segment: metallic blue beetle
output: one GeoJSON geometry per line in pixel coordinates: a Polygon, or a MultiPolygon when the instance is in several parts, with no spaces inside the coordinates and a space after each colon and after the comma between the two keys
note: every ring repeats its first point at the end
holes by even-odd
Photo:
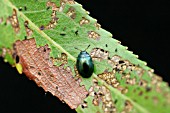
{"type": "Polygon", "coordinates": [[[86,51],[86,50],[89,46],[85,49],[85,50],[80,52],[77,58],[76,66],[79,73],[83,78],[87,78],[91,77],[92,74],[94,70],[94,65],[91,57],[86,51]]]}

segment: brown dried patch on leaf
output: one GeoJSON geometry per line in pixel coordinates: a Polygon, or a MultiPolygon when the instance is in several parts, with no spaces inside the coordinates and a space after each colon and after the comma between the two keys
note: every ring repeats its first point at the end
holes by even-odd
{"type": "Polygon", "coordinates": [[[56,13],[59,9],[59,6],[58,8],[54,2],[48,1],[46,4],[47,8],[52,7],[51,21],[45,26],[43,24],[40,28],[40,30],[42,30],[46,29],[46,30],[55,28],[57,24],[58,18],[56,17],[56,13]]]}
{"type": "Polygon", "coordinates": [[[29,22],[28,24],[28,21],[25,21],[24,24],[27,36],[29,37],[33,34],[33,30],[31,30],[28,26],[29,22]]]}
{"type": "Polygon", "coordinates": [[[3,17],[0,17],[0,25],[3,21],[3,17]]]}
{"type": "Polygon", "coordinates": [[[72,4],[75,4],[75,1],[73,0],[61,0],[61,2],[72,4]]]}
{"type": "Polygon", "coordinates": [[[116,65],[118,65],[120,60],[121,60],[121,57],[116,55],[115,55],[111,58],[109,58],[108,62],[111,66],[112,65],[113,68],[116,68],[116,65]]]}
{"type": "Polygon", "coordinates": [[[58,58],[53,59],[53,62],[57,62],[62,64],[63,65],[68,63],[67,60],[67,55],[65,53],[61,53],[60,57],[59,55],[58,58]]]}
{"type": "MultiPolygon", "coordinates": [[[[126,94],[128,91],[129,90],[127,86],[133,85],[137,85],[140,87],[144,88],[146,92],[149,92],[153,90],[159,93],[165,92],[162,94],[166,94],[167,91],[164,90],[162,83],[162,78],[158,76],[153,73],[153,70],[144,70],[144,69],[140,67],[140,65],[133,64],[129,61],[124,59],[117,55],[115,55],[110,58],[109,56],[109,52],[99,48],[94,48],[91,52],[90,54],[93,60],[101,61],[103,60],[107,60],[110,65],[112,66],[112,70],[111,72],[106,70],[102,73],[97,75],[99,76],[98,77],[105,81],[108,84],[119,90],[122,94],[126,94]],[[151,79],[146,80],[148,75],[151,79]],[[126,82],[125,83],[121,84],[120,81],[126,82]],[[135,76],[131,73],[136,73],[135,76]],[[119,80],[116,79],[119,78],[119,80]],[[120,77],[115,77],[118,76],[120,77]],[[120,75],[117,75],[118,74],[120,75]],[[150,83],[152,84],[149,84],[150,83]],[[124,85],[125,84],[127,85],[124,85]]],[[[138,95],[141,96],[142,96],[144,92],[138,92],[138,95]]],[[[98,105],[98,103],[97,101],[93,101],[94,103],[94,105],[98,105]]],[[[170,98],[170,95],[166,95],[166,98],[170,98]]],[[[135,90],[134,91],[134,93],[137,93],[135,90]]]]}
{"type": "Polygon", "coordinates": [[[64,8],[66,3],[71,4],[75,4],[75,1],[73,0],[60,0],[60,6],[58,11],[61,12],[62,12],[64,8]]]}
{"type": "Polygon", "coordinates": [[[126,87],[120,86],[120,84],[117,88],[122,94],[126,94],[128,92],[128,88],[126,87]]]}
{"type": "Polygon", "coordinates": [[[67,2],[67,3],[71,4],[75,4],[75,1],[73,0],[66,0],[67,2]]]}
{"type": "Polygon", "coordinates": [[[70,18],[75,19],[76,17],[75,8],[71,7],[70,7],[67,13],[67,14],[70,18]]]}
{"type": "MultiPolygon", "coordinates": [[[[159,93],[165,92],[164,91],[161,85],[162,83],[162,79],[161,77],[156,75],[153,72],[155,71],[151,70],[147,71],[143,69],[138,65],[135,65],[126,60],[124,60],[119,56],[116,55],[114,56],[108,60],[108,63],[112,65],[113,66],[113,70],[114,70],[120,74],[122,75],[121,78],[121,80],[125,80],[126,84],[133,85],[139,85],[139,86],[144,88],[147,91],[145,92],[149,92],[154,88],[155,88],[154,90],[159,93]],[[144,79],[143,78],[144,73],[146,73],[149,75],[145,75],[151,77],[151,86],[148,85],[148,81],[147,81],[144,79]],[[130,76],[132,71],[134,71],[137,75],[136,77],[132,77],[130,76]],[[130,72],[125,72],[126,69],[130,70],[128,71],[130,72]],[[137,81],[137,76],[139,79],[139,81],[137,81]]],[[[118,85],[118,89],[123,93],[127,93],[129,89],[125,88],[122,87],[121,89],[118,85]]],[[[142,92],[140,92],[139,95],[142,95],[142,92]]],[[[108,83],[111,83],[109,82],[105,81],[108,83]]],[[[105,79],[104,77],[103,79],[105,79]]]]}
{"type": "Polygon", "coordinates": [[[81,77],[80,74],[79,74],[77,69],[75,65],[74,67],[75,77],[74,76],[75,80],[80,80],[81,77]]]}
{"type": "Polygon", "coordinates": [[[81,106],[83,109],[88,107],[87,102],[85,100],[84,102],[81,106]]]}
{"type": "Polygon", "coordinates": [[[170,96],[169,92],[165,92],[167,93],[164,93],[164,97],[168,100],[165,102],[167,106],[168,105],[170,104],[170,96]]]}
{"type": "Polygon", "coordinates": [[[115,76],[116,72],[114,69],[112,72],[105,71],[104,73],[98,75],[98,77],[104,80],[105,82],[106,80],[106,84],[107,82],[110,86],[111,85],[116,88],[118,87],[120,83],[118,82],[115,76]]]}
{"type": "Polygon", "coordinates": [[[108,62],[111,66],[112,64],[113,70],[114,70],[120,74],[122,74],[121,80],[122,78],[122,80],[125,79],[126,83],[132,85],[133,85],[137,84],[136,79],[137,78],[130,77],[130,73],[130,72],[135,71],[136,73],[142,81],[142,78],[141,78],[144,73],[144,70],[137,65],[132,64],[127,60],[121,60],[123,59],[119,56],[115,55],[113,57],[108,60],[108,62]],[[126,71],[128,68],[129,72],[129,73],[125,73],[125,69],[126,71]]]}
{"type": "Polygon", "coordinates": [[[80,25],[81,26],[85,24],[88,24],[90,21],[84,17],[83,16],[79,23],[80,25]]]}
{"type": "Polygon", "coordinates": [[[6,48],[1,48],[2,50],[1,49],[2,53],[1,52],[0,56],[4,58],[8,53],[9,55],[13,56],[13,50],[6,48]]]}
{"type": "Polygon", "coordinates": [[[14,60],[12,59],[14,56],[15,55],[12,49],[2,47],[1,49],[0,47],[0,57],[3,57],[5,62],[9,62],[12,66],[13,67],[15,67],[15,58],[14,60]],[[7,57],[7,58],[6,59],[6,57],[7,57]],[[8,60],[9,59],[11,60],[8,60]]]}
{"type": "Polygon", "coordinates": [[[127,74],[121,77],[123,81],[124,78],[126,80],[126,84],[135,85],[136,83],[136,78],[132,78],[131,79],[130,74],[127,74]]]}
{"type": "Polygon", "coordinates": [[[13,28],[16,33],[19,33],[20,29],[19,23],[17,15],[17,13],[16,9],[13,9],[13,12],[11,17],[10,15],[7,19],[7,24],[9,20],[9,22],[10,22],[13,28]]]}
{"type": "Polygon", "coordinates": [[[101,26],[100,24],[96,22],[95,25],[95,26],[98,30],[102,27],[101,26]]]}
{"type": "MultiPolygon", "coordinates": [[[[138,76],[141,77],[142,77],[142,76],[144,73],[145,72],[141,67],[137,66],[131,65],[132,66],[132,70],[134,70],[135,70],[138,76]],[[134,69],[133,68],[134,66],[134,69]]],[[[130,66],[129,65],[129,67],[130,67],[130,66]]]]}
{"type": "Polygon", "coordinates": [[[51,93],[55,96],[59,98],[60,100],[65,102],[73,109],[77,108],[79,105],[83,103],[83,101],[88,93],[85,88],[84,86],[80,86],[80,81],[81,80],[77,81],[74,79],[70,68],[68,67],[65,69],[63,65],[62,65],[58,67],[53,65],[52,61],[49,56],[51,50],[50,49],[48,46],[48,45],[43,46],[39,48],[36,47],[35,39],[31,38],[33,39],[29,39],[22,41],[16,41],[14,46],[16,46],[14,48],[16,52],[19,57],[19,61],[23,68],[23,71],[29,79],[34,80],[39,87],[42,87],[47,93],[47,91],[51,93]]]}
{"type": "Polygon", "coordinates": [[[155,105],[157,105],[159,101],[158,97],[154,96],[152,98],[155,105]]]}
{"type": "Polygon", "coordinates": [[[100,40],[100,35],[97,33],[93,31],[89,31],[91,32],[88,32],[88,37],[93,39],[96,40],[100,40]]]}
{"type": "Polygon", "coordinates": [[[138,84],[139,84],[139,86],[143,87],[147,87],[148,82],[145,80],[143,80],[141,79],[138,84]]]}
{"type": "Polygon", "coordinates": [[[66,0],[60,0],[60,6],[58,11],[61,12],[63,11],[66,3],[66,0]]]}
{"type": "MultiPolygon", "coordinates": [[[[153,76],[152,76],[151,80],[151,84],[154,85],[154,89],[155,87],[154,91],[155,90],[159,93],[160,93],[164,92],[164,88],[162,88],[162,80],[163,82],[162,77],[158,76],[159,75],[155,75],[153,76]]],[[[170,95],[167,95],[167,98],[170,97],[170,95]]],[[[167,82],[166,86],[169,87],[167,82]]],[[[166,92],[165,91],[165,93],[166,93],[166,92]]]]}
{"type": "Polygon", "coordinates": [[[115,63],[118,63],[121,59],[121,57],[117,55],[115,55],[109,60],[115,63]]]}
{"type": "MultiPolygon", "coordinates": [[[[62,12],[64,8],[66,3],[73,4],[75,3],[74,0],[60,0],[60,7],[58,7],[54,2],[48,1],[46,4],[48,10],[51,6],[52,9],[51,20],[48,24],[44,26],[45,25],[40,26],[40,30],[42,30],[46,29],[46,30],[55,28],[57,24],[57,22],[59,18],[57,18],[56,13],[57,12],[62,12]]],[[[73,19],[75,18],[75,14],[73,10],[71,10],[72,8],[70,9],[70,13],[68,12],[70,17],[73,19]]]]}
{"type": "Polygon", "coordinates": [[[120,113],[130,113],[132,111],[133,107],[132,103],[128,100],[126,100],[125,103],[123,111],[120,113]]]}
{"type": "Polygon", "coordinates": [[[66,3],[71,4],[75,4],[75,1],[73,0],[60,0],[60,3],[59,12],[62,12],[64,8],[66,3]]]}
{"type": "Polygon", "coordinates": [[[143,69],[138,66],[132,64],[127,60],[122,60],[122,58],[120,56],[116,55],[113,56],[113,57],[108,60],[108,62],[111,66],[112,64],[113,69],[117,69],[115,70],[120,71],[118,72],[122,74],[127,68],[129,71],[136,71],[138,75],[138,76],[142,76],[143,74],[143,69]]]}
{"type": "Polygon", "coordinates": [[[95,79],[93,79],[93,81],[94,85],[89,89],[89,93],[91,97],[92,95],[94,98],[92,103],[96,106],[99,106],[100,103],[102,103],[102,108],[104,112],[104,113],[108,113],[115,112],[117,111],[114,103],[112,100],[110,91],[104,86],[100,86],[98,85],[98,81],[95,79]],[[98,91],[95,91],[96,90],[98,91]]]}
{"type": "Polygon", "coordinates": [[[5,56],[9,51],[10,53],[9,49],[5,48],[0,48],[1,50],[1,54],[0,55],[1,57],[5,57],[5,56]]]}
{"type": "Polygon", "coordinates": [[[154,84],[158,84],[162,82],[162,77],[158,76],[152,76],[152,82],[150,83],[154,84]]]}
{"type": "Polygon", "coordinates": [[[48,1],[46,4],[47,8],[50,7],[52,7],[52,10],[57,11],[59,10],[59,6],[58,8],[57,6],[54,2],[48,1]]]}
{"type": "Polygon", "coordinates": [[[93,60],[101,61],[105,59],[105,60],[108,59],[109,55],[109,52],[99,48],[94,48],[91,52],[90,54],[93,60]]]}

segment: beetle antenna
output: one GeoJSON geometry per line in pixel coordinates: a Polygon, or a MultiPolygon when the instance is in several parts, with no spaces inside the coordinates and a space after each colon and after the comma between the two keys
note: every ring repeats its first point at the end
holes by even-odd
{"type": "Polygon", "coordinates": [[[84,50],[86,51],[90,46],[89,44],[88,47],[84,50]]]}
{"type": "Polygon", "coordinates": [[[75,47],[75,49],[80,50],[78,51],[83,51],[79,49],[75,47]]]}

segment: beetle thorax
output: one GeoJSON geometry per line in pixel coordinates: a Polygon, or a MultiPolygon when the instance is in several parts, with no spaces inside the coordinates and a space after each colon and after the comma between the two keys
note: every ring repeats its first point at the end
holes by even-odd
{"type": "Polygon", "coordinates": [[[80,58],[84,58],[89,57],[91,56],[85,51],[81,51],[78,57],[80,58]]]}

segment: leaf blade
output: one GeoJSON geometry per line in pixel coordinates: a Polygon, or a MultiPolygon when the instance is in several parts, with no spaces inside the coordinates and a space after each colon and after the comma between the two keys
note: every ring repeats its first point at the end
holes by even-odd
{"type": "MultiPolygon", "coordinates": [[[[36,14],[40,17],[41,16],[36,13],[41,13],[45,11],[44,10],[36,11],[36,7],[32,7],[34,11],[31,11],[24,13],[17,11],[23,20],[27,20],[29,22],[29,26],[36,32],[34,36],[35,36],[37,45],[44,45],[47,43],[50,45],[53,51],[60,51],[67,54],[72,61],[70,63],[76,61],[76,57],[78,53],[73,49],[74,47],[70,48],[69,46],[71,45],[78,46],[82,48],[84,48],[88,45],[84,45],[89,43],[90,43],[91,47],[89,51],[96,47],[101,48],[110,53],[109,56],[113,56],[116,55],[121,56],[123,60],[128,60],[138,68],[137,64],[141,68],[146,72],[147,72],[146,77],[151,78],[148,73],[150,72],[151,68],[147,67],[145,62],[138,60],[136,56],[127,51],[126,48],[119,44],[117,40],[111,38],[111,34],[107,32],[101,28],[98,31],[94,26],[95,20],[88,16],[82,8],[78,4],[74,5],[68,5],[68,3],[65,9],[64,8],[64,13],[57,13],[57,16],[61,19],[58,26],[55,31],[48,30],[44,31],[41,31],[38,26],[39,26],[43,23],[40,23],[34,24],[34,22],[35,14],[33,17],[30,16],[35,13],[36,14]],[[74,7],[79,15],[75,20],[70,19],[66,14],[69,9],[69,7],[74,7]],[[79,21],[81,18],[80,14],[81,15],[82,15],[89,19],[91,21],[92,21],[89,26],[83,27],[79,25],[79,21]],[[96,32],[96,33],[100,34],[100,41],[89,38],[89,34],[88,33],[89,29],[96,32]],[[68,30],[67,33],[68,34],[67,38],[62,38],[64,37],[60,36],[60,31],[62,31],[63,27],[63,26],[67,26],[68,25],[71,30],[68,30]],[[78,28],[79,30],[80,36],[76,37],[74,34],[78,28]],[[60,37],[60,39],[57,39],[53,34],[57,31],[58,34],[56,36],[60,37]],[[79,43],[82,42],[85,44],[80,46],[79,43]],[[116,53],[113,49],[113,48],[118,50],[116,53]],[[64,24],[67,20],[69,24],[64,24]],[[109,45],[108,48],[104,46],[106,45],[105,44],[109,45]],[[72,41],[72,44],[67,44],[72,41]],[[42,39],[38,38],[39,35],[42,39]],[[34,20],[34,21],[29,19],[31,18],[34,20]],[[44,41],[43,43],[44,37],[46,41],[44,41]],[[75,39],[72,40],[73,36],[75,39]],[[55,49],[58,48],[59,50],[55,49]],[[65,41],[62,40],[65,39],[65,41]]],[[[138,109],[142,112],[148,112],[148,111],[144,109],[150,109],[145,105],[143,105],[147,103],[138,102],[134,102],[132,98],[133,91],[127,91],[130,93],[124,94],[120,93],[118,88],[116,87],[118,89],[115,89],[106,83],[102,80],[98,78],[97,74],[102,74],[100,70],[102,67],[102,72],[106,69],[106,63],[103,67],[101,66],[98,68],[96,67],[95,73],[91,79],[87,80],[83,79],[82,85],[83,84],[85,84],[87,89],[91,87],[93,83],[91,82],[94,78],[96,79],[103,85],[119,96],[125,100],[130,100],[130,102],[134,105],[136,109],[138,109]]],[[[125,82],[130,78],[125,78],[127,79],[123,81],[121,77],[119,81],[122,86],[127,87],[134,90],[140,85],[136,84],[135,85],[137,86],[128,86],[125,82]]],[[[16,4],[16,6],[9,2],[6,3],[11,7],[15,9],[17,9],[16,4]]],[[[54,57],[57,55],[59,55],[52,51],[51,56],[54,57]]],[[[140,74],[135,74],[131,77],[134,78],[140,74]]],[[[112,67],[108,65],[109,71],[111,71],[112,67]]],[[[122,74],[118,75],[115,75],[116,77],[123,76],[122,74]]],[[[136,77],[140,82],[141,77],[136,77]]],[[[145,79],[149,82],[154,82],[151,80],[145,79]]],[[[141,99],[140,97],[141,96],[136,94],[137,97],[141,99]]],[[[18,1],[12,0],[13,4],[14,3],[18,1]]],[[[105,59],[105,64],[108,60],[109,59],[105,59]]],[[[153,101],[157,101],[157,99],[153,99],[153,101]]],[[[167,86],[164,86],[160,89],[162,89],[167,86]]],[[[40,7],[44,6],[43,9],[45,6],[44,4],[40,7]]],[[[17,39],[15,39],[10,45],[17,39]]],[[[130,75],[133,75],[131,71],[130,75]]],[[[143,87],[142,91],[146,87],[143,87]]],[[[104,60],[100,65],[103,64],[104,60]]],[[[96,61],[96,65],[98,61],[96,61]]],[[[122,104],[124,103],[122,100],[122,104]]],[[[17,3],[21,3],[21,0],[20,2],[17,3]]]]}

